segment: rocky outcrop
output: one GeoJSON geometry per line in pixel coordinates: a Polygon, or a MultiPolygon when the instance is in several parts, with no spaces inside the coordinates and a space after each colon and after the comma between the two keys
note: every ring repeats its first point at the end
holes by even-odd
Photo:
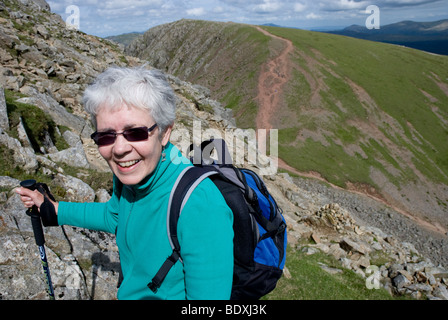
{"type": "Polygon", "coordinates": [[[340,269],[321,266],[326,271],[332,273],[341,273],[343,268],[351,270],[366,279],[366,286],[371,289],[385,288],[393,295],[406,294],[418,299],[447,299],[446,292],[448,284],[446,254],[448,248],[446,238],[442,237],[440,246],[435,254],[432,248],[424,244],[435,239],[433,234],[425,234],[426,230],[417,227],[383,204],[370,201],[367,197],[342,190],[336,190],[316,181],[300,178],[293,178],[286,174],[279,173],[264,180],[283,209],[288,227],[288,244],[296,250],[300,250],[310,255],[319,251],[332,256],[342,264],[340,269]],[[383,212],[382,218],[376,217],[371,220],[360,215],[360,211],[367,211],[363,206],[369,207],[371,211],[383,212]],[[384,226],[376,227],[378,220],[382,219],[383,224],[391,222],[391,215],[397,224],[402,224],[402,228],[384,230],[384,226]],[[406,239],[407,235],[417,230],[422,234],[418,242],[413,238],[406,239]],[[402,279],[403,274],[407,276],[406,280],[402,279]],[[333,202],[336,197],[340,203],[333,202]],[[355,205],[359,210],[351,208],[355,205]]]}
{"type": "MultiPolygon", "coordinates": [[[[62,166],[107,170],[107,166],[101,162],[98,152],[89,139],[92,127],[80,104],[82,91],[99,73],[111,65],[133,65],[138,59],[126,58],[118,47],[105,40],[65,28],[65,24],[61,17],[51,13],[49,5],[43,0],[4,1],[0,5],[0,148],[21,171],[31,176],[45,175],[52,178],[52,185],[63,191],[65,201],[107,201],[109,197],[106,190],[94,190],[79,178],[84,175],[75,177],[65,172],[62,166]],[[11,127],[8,106],[12,103],[41,109],[54,122],[57,133],[65,143],[65,148],[58,150],[48,133],[45,137],[47,147],[36,150],[30,143],[30,131],[20,120],[19,125],[11,127]],[[5,92],[10,93],[6,102],[5,92]]],[[[45,233],[48,259],[57,299],[115,299],[120,270],[118,252],[112,235],[73,228],[46,228],[45,233]]],[[[10,176],[1,176],[0,181],[0,299],[46,299],[40,262],[29,219],[19,199],[12,190],[19,186],[20,181],[10,176]]]]}
{"type": "MultiPolygon", "coordinates": [[[[79,150],[53,150],[55,154],[47,157],[56,161],[73,163],[73,155],[78,154],[77,162],[82,167],[92,167],[96,169],[106,169],[105,164],[98,161],[99,156],[89,141],[89,136],[92,131],[91,125],[81,105],[81,96],[84,89],[100,72],[112,65],[135,65],[140,60],[130,57],[125,57],[120,47],[106,40],[83,33],[66,27],[65,23],[60,16],[51,13],[49,5],[43,0],[39,1],[23,0],[6,2],[0,6],[0,98],[4,90],[20,93],[20,97],[16,102],[37,106],[52,118],[58,127],[67,127],[71,132],[79,137],[84,147],[71,146],[79,150]],[[83,148],[85,155],[81,155],[83,148]]],[[[6,131],[8,122],[5,106],[0,105],[0,128],[6,131]]]]}
{"type": "MultiPolygon", "coordinates": [[[[20,183],[17,175],[51,177],[52,191],[59,200],[88,202],[97,201],[106,202],[111,195],[103,188],[95,188],[85,182],[87,167],[96,171],[108,170],[88,136],[93,131],[80,103],[80,96],[85,87],[97,74],[112,64],[125,65],[139,64],[138,60],[125,56],[116,46],[97,38],[64,28],[64,24],[60,17],[50,13],[44,1],[4,1],[0,6],[0,114],[0,152],[11,157],[20,171],[0,174],[0,299],[47,299],[42,270],[29,219],[19,198],[13,191],[20,183]],[[60,150],[51,143],[38,150],[32,147],[30,131],[20,120],[16,126],[10,126],[7,105],[17,101],[27,106],[33,106],[45,111],[55,123],[66,146],[60,150]],[[4,88],[9,95],[9,104],[3,97],[4,88]]],[[[417,298],[446,299],[446,261],[421,250],[416,238],[405,242],[400,239],[409,229],[390,230],[370,225],[369,217],[363,216],[367,209],[384,212],[384,207],[376,207],[366,200],[348,201],[349,193],[336,197],[336,190],[311,187],[309,181],[291,177],[283,172],[264,176],[267,186],[282,208],[288,225],[289,243],[295,250],[303,250],[310,254],[319,250],[336,258],[344,268],[352,269],[368,280],[371,275],[377,277],[381,286],[389,288],[392,294],[408,293],[417,298]]],[[[45,227],[48,260],[57,299],[115,299],[121,273],[119,256],[113,235],[70,227],[45,227]]],[[[196,125],[201,131],[231,139],[232,154],[243,154],[244,165],[258,172],[270,164],[272,160],[258,153],[256,162],[249,161],[248,150],[254,150],[253,141],[235,142],[241,132],[236,126],[231,112],[212,99],[208,89],[182,81],[172,76],[168,76],[178,98],[177,122],[171,140],[184,152],[194,139],[207,138],[189,136],[196,125]]],[[[447,245],[445,240],[439,246],[440,252],[445,252],[447,245]]],[[[381,219],[390,225],[387,213],[381,219]]],[[[325,268],[333,273],[337,270],[325,268]]],[[[290,276],[286,268],[285,277],[290,276]]]]}
{"type": "MultiPolygon", "coordinates": [[[[448,270],[441,266],[436,266],[430,259],[426,258],[409,242],[403,242],[396,237],[386,233],[377,227],[359,225],[349,212],[338,204],[330,203],[320,208],[311,215],[305,216],[300,220],[313,229],[309,231],[311,244],[303,246],[299,245],[298,248],[309,254],[313,254],[318,250],[331,255],[340,262],[343,268],[352,270],[366,279],[366,286],[370,289],[377,289],[384,287],[393,295],[407,294],[417,299],[425,298],[446,300],[448,296],[447,286],[448,282],[448,270]]],[[[331,273],[343,271],[335,268],[328,269],[323,265],[323,269],[331,273]]]]}

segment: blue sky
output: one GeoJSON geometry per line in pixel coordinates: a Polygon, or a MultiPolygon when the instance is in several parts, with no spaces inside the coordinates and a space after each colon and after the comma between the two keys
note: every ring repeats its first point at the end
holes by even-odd
{"type": "Polygon", "coordinates": [[[60,14],[64,20],[76,23],[73,18],[77,12],[72,10],[72,5],[79,9],[79,27],[81,31],[102,37],[136,31],[145,31],[152,27],[184,18],[218,21],[230,21],[251,24],[259,24],[272,23],[283,26],[307,29],[315,29],[323,27],[345,27],[353,24],[364,25],[369,15],[365,9],[370,5],[376,5],[380,11],[380,26],[404,20],[423,21],[434,21],[448,18],[448,5],[446,0],[374,0],[370,1],[360,0],[195,0],[191,1],[185,0],[53,0],[47,0],[53,12],[60,14]]]}

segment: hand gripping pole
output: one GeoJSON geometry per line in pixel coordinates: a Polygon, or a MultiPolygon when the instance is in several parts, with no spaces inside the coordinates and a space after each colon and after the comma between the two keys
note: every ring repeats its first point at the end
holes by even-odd
{"type": "MultiPolygon", "coordinates": [[[[26,213],[31,218],[31,222],[35,239],[35,241],[39,248],[39,253],[41,260],[45,276],[46,276],[47,292],[51,300],[55,300],[54,292],[51,279],[49,266],[48,265],[45,249],[45,239],[40,215],[37,206],[32,206],[34,207],[28,209],[26,213]]],[[[25,180],[20,183],[21,187],[23,187],[32,190],[36,190],[37,185],[35,180],[25,180]]]]}

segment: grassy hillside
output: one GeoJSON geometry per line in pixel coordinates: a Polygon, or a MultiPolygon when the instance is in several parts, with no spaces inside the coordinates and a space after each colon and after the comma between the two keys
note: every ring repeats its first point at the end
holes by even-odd
{"type": "MultiPolygon", "coordinates": [[[[281,141],[280,156],[291,165],[303,171],[316,171],[329,181],[344,187],[348,182],[373,186],[378,190],[392,192],[383,189],[386,179],[388,184],[393,184],[405,203],[415,201],[413,192],[418,190],[413,186],[429,182],[446,186],[448,181],[448,122],[448,57],[431,55],[420,51],[355,39],[316,33],[277,28],[269,28],[270,32],[293,41],[298,53],[295,57],[295,66],[288,90],[287,102],[282,108],[297,115],[296,125],[279,123],[281,141]]],[[[426,192],[427,198],[422,200],[429,205],[430,197],[438,203],[441,214],[446,213],[448,201],[445,193],[438,193],[430,186],[418,192],[426,192]]]]}
{"type": "Polygon", "coordinates": [[[297,115],[297,125],[281,128],[283,147],[282,156],[295,166],[324,173],[327,178],[340,185],[348,178],[353,181],[371,182],[365,169],[366,165],[378,168],[396,184],[413,178],[414,172],[403,167],[403,161],[411,160],[414,166],[433,181],[448,183],[448,132],[447,128],[448,112],[448,93],[447,89],[448,69],[448,58],[427,54],[420,51],[348,38],[310,32],[270,27],[269,32],[292,40],[300,52],[295,58],[296,66],[289,88],[287,107],[295,111],[297,115]],[[323,131],[320,142],[308,139],[301,143],[294,143],[299,133],[305,129],[316,132],[323,131]],[[289,145],[301,145],[307,155],[298,159],[295,152],[288,156],[289,145]],[[399,152],[392,148],[410,150],[410,159],[398,158],[399,152]],[[352,154],[343,150],[354,144],[360,148],[352,154]],[[321,165],[312,165],[306,159],[321,159],[321,165]],[[314,87],[304,76],[304,72],[318,83],[314,87]],[[320,95],[320,102],[312,104],[312,94],[320,95]],[[345,167],[350,170],[338,170],[338,167],[345,167]]]}
{"type": "MultiPolygon", "coordinates": [[[[390,204],[429,220],[438,222],[448,228],[448,57],[435,55],[408,48],[329,34],[276,27],[262,27],[271,34],[292,41],[295,50],[290,55],[288,81],[283,87],[281,103],[275,107],[274,117],[269,122],[279,130],[279,155],[286,163],[302,172],[316,172],[324,179],[338,186],[360,190],[384,199],[390,204]]],[[[263,34],[252,25],[184,20],[152,29],[145,33],[145,41],[130,46],[130,52],[183,79],[209,87],[215,97],[233,110],[239,127],[255,127],[255,115],[257,111],[257,88],[261,70],[286,47],[281,40],[263,34]]]]}
{"type": "Polygon", "coordinates": [[[117,43],[123,44],[124,46],[128,45],[134,40],[138,37],[141,36],[141,32],[130,32],[132,33],[127,33],[119,35],[106,37],[106,39],[113,41],[117,43]]]}
{"type": "Polygon", "coordinates": [[[288,268],[291,274],[291,279],[287,279],[284,275],[279,281],[276,288],[269,294],[262,298],[265,300],[401,300],[410,299],[410,296],[392,296],[386,289],[382,288],[378,290],[369,290],[366,286],[366,279],[355,273],[354,271],[343,268],[340,262],[330,256],[320,253],[315,254],[310,256],[298,250],[288,248],[288,268]],[[338,274],[331,274],[323,270],[322,265],[339,270],[338,274]]]}

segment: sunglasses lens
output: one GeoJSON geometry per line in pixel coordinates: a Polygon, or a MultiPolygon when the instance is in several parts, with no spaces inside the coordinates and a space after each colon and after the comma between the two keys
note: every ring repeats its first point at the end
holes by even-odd
{"type": "Polygon", "coordinates": [[[148,130],[145,126],[144,128],[135,128],[127,130],[123,132],[124,137],[129,141],[134,141],[132,142],[138,141],[142,141],[147,139],[148,137],[148,130]]]}
{"type": "Polygon", "coordinates": [[[153,131],[157,127],[157,123],[150,128],[144,127],[134,128],[126,130],[121,133],[109,132],[96,132],[91,135],[91,137],[95,142],[99,146],[103,146],[110,145],[114,143],[118,134],[122,134],[127,141],[133,142],[142,141],[148,139],[149,135],[149,132],[153,131]]]}
{"type": "Polygon", "coordinates": [[[99,132],[101,133],[97,133],[92,137],[97,145],[102,146],[109,145],[114,143],[116,138],[116,135],[112,133],[104,133],[99,132]]]}

